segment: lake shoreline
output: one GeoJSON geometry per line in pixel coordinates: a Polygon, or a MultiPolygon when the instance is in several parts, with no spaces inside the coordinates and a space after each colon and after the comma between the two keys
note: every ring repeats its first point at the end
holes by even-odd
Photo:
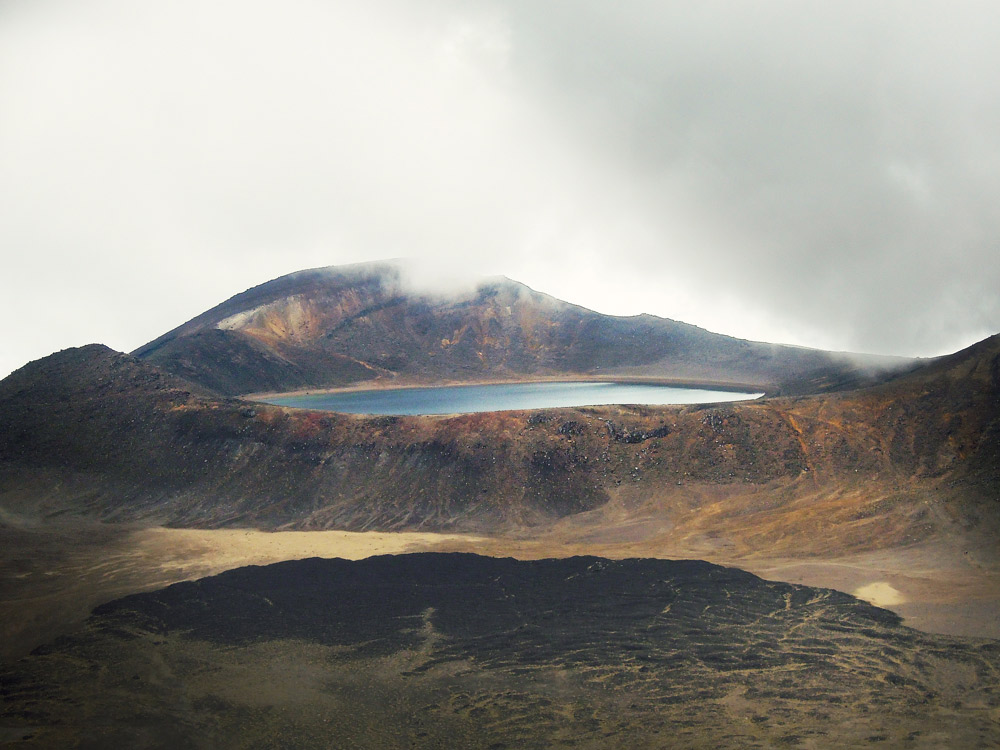
{"type": "Polygon", "coordinates": [[[424,416],[598,406],[625,404],[661,406],[742,401],[762,397],[761,391],[749,392],[664,385],[648,382],[623,383],[606,380],[560,380],[513,383],[473,384],[353,390],[295,395],[287,394],[263,399],[266,403],[283,407],[342,413],[389,416],[424,416]]]}
{"type": "Polygon", "coordinates": [[[628,385],[647,385],[691,389],[722,390],[749,394],[766,392],[767,388],[763,384],[684,378],[671,378],[651,376],[589,375],[554,375],[548,376],[509,378],[487,378],[474,380],[404,379],[384,379],[380,377],[370,381],[361,381],[350,385],[324,388],[310,388],[276,392],[258,392],[243,394],[239,398],[251,401],[264,401],[268,399],[346,393],[429,388],[454,388],[497,385],[513,385],[547,383],[608,383],[628,385]]]}

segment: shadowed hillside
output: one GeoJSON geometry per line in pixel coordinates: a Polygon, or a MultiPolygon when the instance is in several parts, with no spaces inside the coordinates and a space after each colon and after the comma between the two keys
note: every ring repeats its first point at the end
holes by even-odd
{"type": "Polygon", "coordinates": [[[452,417],[366,417],[304,411],[220,398],[129,356],[96,346],[62,352],[24,367],[0,383],[0,502],[5,512],[30,518],[69,512],[111,519],[150,519],[177,525],[368,529],[512,530],[568,518],[605,526],[622,517],[649,518],[670,526],[675,537],[726,539],[729,544],[791,551],[866,548],[910,543],[956,529],[986,533],[996,529],[999,340],[994,337],[910,375],[873,388],[827,395],[708,406],[587,408],[475,414],[452,417]]]}
{"type": "Polygon", "coordinates": [[[829,390],[873,382],[883,373],[912,365],[911,359],[837,354],[795,347],[750,342],[705,331],[694,326],[651,316],[612,317],[569,304],[504,278],[488,281],[465,293],[445,297],[418,293],[409,287],[399,266],[392,264],[365,264],[299,272],[262,284],[232,298],[133,352],[136,356],[227,395],[331,386],[375,379],[417,381],[496,379],[556,375],[635,375],[692,381],[733,383],[789,393],[829,390]]]}

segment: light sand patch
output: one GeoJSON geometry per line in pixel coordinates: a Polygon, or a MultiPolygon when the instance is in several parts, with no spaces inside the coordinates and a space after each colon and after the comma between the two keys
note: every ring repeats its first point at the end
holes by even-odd
{"type": "Polygon", "coordinates": [[[233,568],[312,557],[359,559],[373,555],[431,551],[478,551],[484,540],[476,536],[414,532],[377,532],[309,531],[267,532],[235,529],[207,530],[120,527],[82,522],[60,526],[23,528],[0,526],[0,662],[22,657],[31,649],[79,626],[95,606],[124,595],[161,588],[179,582],[217,574],[233,568]]]}
{"type": "Polygon", "coordinates": [[[905,603],[906,599],[899,591],[894,588],[887,582],[883,581],[871,583],[856,589],[852,592],[853,595],[870,603],[876,606],[883,607],[888,607],[905,603]]]}
{"type": "Polygon", "coordinates": [[[137,551],[155,558],[161,571],[171,573],[185,573],[203,576],[246,565],[264,565],[287,560],[317,557],[357,560],[376,555],[445,549],[460,542],[465,548],[486,541],[480,537],[466,535],[413,532],[282,531],[270,532],[242,529],[195,530],[157,527],[136,531],[132,541],[137,551]]]}

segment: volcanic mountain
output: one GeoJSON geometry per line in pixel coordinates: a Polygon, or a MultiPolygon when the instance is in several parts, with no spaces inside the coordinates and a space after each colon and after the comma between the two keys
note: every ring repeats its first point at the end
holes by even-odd
{"type": "Polygon", "coordinates": [[[567,303],[503,278],[486,281],[466,291],[448,295],[415,291],[402,265],[393,262],[315,269],[287,275],[241,293],[134,351],[134,355],[167,371],[227,395],[336,386],[373,379],[413,382],[463,381],[568,375],[639,376],[703,383],[725,383],[784,393],[821,391],[873,382],[880,374],[914,364],[902,358],[838,354],[802,348],[750,342],[705,331],[694,326],[652,316],[610,317],[567,303]]]}

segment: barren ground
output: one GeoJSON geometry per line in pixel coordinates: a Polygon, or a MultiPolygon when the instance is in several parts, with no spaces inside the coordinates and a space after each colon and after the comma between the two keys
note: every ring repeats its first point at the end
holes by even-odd
{"type": "Polygon", "coordinates": [[[702,562],[585,557],[527,561],[461,554],[425,553],[354,561],[309,559],[237,570],[103,605],[79,630],[0,670],[0,741],[25,750],[59,747],[98,748],[401,748],[687,748],[691,750],[868,747],[928,750],[943,748],[996,748],[1000,737],[1000,642],[925,634],[900,625],[898,616],[834,591],[765,581],[751,574],[702,562]]]}
{"type": "Polygon", "coordinates": [[[904,616],[906,625],[932,633],[1000,639],[1000,570],[989,550],[978,550],[942,541],[837,557],[772,557],[759,553],[736,555],[705,543],[672,543],[667,532],[636,539],[625,527],[598,540],[581,541],[578,537],[552,530],[545,536],[520,539],[410,532],[401,533],[320,531],[308,532],[265,532],[253,530],[198,530],[77,523],[0,528],[0,657],[5,662],[26,655],[31,649],[81,625],[92,607],[128,594],[157,589],[176,582],[213,575],[232,568],[310,557],[358,559],[378,554],[425,551],[463,551],[525,559],[594,555],[611,558],[652,557],[667,559],[693,558],[744,569],[768,579],[836,589],[856,595],[904,616]]]}

